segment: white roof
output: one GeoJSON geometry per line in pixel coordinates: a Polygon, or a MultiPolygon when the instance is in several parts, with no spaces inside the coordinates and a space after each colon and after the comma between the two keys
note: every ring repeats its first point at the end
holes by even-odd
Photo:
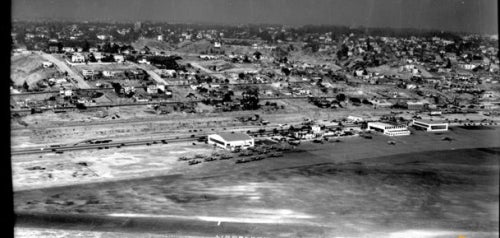
{"type": "Polygon", "coordinates": [[[215,135],[219,136],[226,141],[237,141],[248,140],[252,140],[252,137],[244,133],[225,133],[226,132],[222,133],[214,134],[211,136],[215,135]]]}

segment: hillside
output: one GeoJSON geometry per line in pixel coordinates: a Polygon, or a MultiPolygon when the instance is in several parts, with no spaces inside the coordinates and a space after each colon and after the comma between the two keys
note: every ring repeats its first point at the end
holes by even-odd
{"type": "Polygon", "coordinates": [[[41,56],[32,54],[23,55],[15,55],[11,57],[11,78],[15,85],[21,86],[25,81],[31,86],[36,84],[40,80],[57,76],[58,72],[56,68],[43,68],[41,63],[45,61],[41,56]]]}
{"type": "Polygon", "coordinates": [[[132,43],[132,45],[134,48],[135,49],[140,50],[144,48],[146,46],[153,51],[167,51],[172,50],[172,46],[167,42],[158,41],[153,39],[140,39],[132,43]]]}

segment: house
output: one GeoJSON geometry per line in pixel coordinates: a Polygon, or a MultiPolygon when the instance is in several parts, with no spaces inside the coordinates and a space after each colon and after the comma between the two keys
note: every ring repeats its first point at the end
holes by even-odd
{"type": "Polygon", "coordinates": [[[81,54],[73,54],[71,58],[71,62],[76,63],[81,63],[85,61],[85,57],[81,54]]]}
{"type": "Polygon", "coordinates": [[[309,131],[301,130],[302,131],[298,131],[294,132],[294,136],[296,139],[309,140],[314,139],[316,137],[315,134],[309,131]]]}
{"type": "Polygon", "coordinates": [[[85,77],[90,77],[95,75],[97,73],[93,70],[84,70],[86,69],[82,70],[82,75],[85,77]]]}
{"type": "Polygon", "coordinates": [[[151,64],[151,62],[144,58],[143,58],[139,60],[138,59],[138,63],[143,64],[151,64]]]}
{"type": "Polygon", "coordinates": [[[477,67],[480,66],[475,64],[469,63],[461,63],[457,65],[459,66],[459,67],[465,70],[473,70],[477,67]]]}
{"type": "Polygon", "coordinates": [[[42,66],[45,68],[49,68],[54,66],[55,65],[51,62],[46,61],[42,63],[42,66]]]}
{"type": "Polygon", "coordinates": [[[108,70],[102,72],[102,73],[104,77],[114,77],[116,73],[117,72],[111,71],[106,71],[108,70]]]}
{"type": "Polygon", "coordinates": [[[98,61],[102,60],[104,57],[102,53],[100,52],[96,52],[92,53],[95,59],[98,61]]]}
{"type": "Polygon", "coordinates": [[[103,34],[99,34],[101,35],[97,35],[97,38],[100,40],[106,40],[107,38],[107,36],[103,34]]]}
{"type": "Polygon", "coordinates": [[[73,96],[73,91],[70,89],[68,89],[64,90],[66,89],[61,89],[60,91],[60,95],[63,96],[64,96],[68,97],[73,96]]]}
{"type": "Polygon", "coordinates": [[[420,110],[424,109],[426,104],[422,102],[412,102],[408,101],[407,103],[406,101],[407,109],[410,110],[420,110]]]}
{"type": "Polygon", "coordinates": [[[216,48],[220,48],[221,47],[221,43],[219,42],[214,42],[214,47],[216,48]]]}
{"type": "Polygon", "coordinates": [[[165,69],[167,70],[164,70],[164,73],[170,77],[174,77],[176,73],[176,70],[169,69],[165,69]]]}
{"type": "Polygon", "coordinates": [[[158,93],[166,92],[166,88],[165,85],[161,84],[157,84],[156,86],[158,91],[158,93]]]}
{"type": "Polygon", "coordinates": [[[146,90],[148,94],[154,94],[158,93],[158,89],[157,85],[148,85],[146,90]]]}
{"type": "Polygon", "coordinates": [[[114,61],[120,63],[124,62],[125,60],[123,55],[113,55],[114,61]]]}
{"type": "Polygon", "coordinates": [[[71,53],[75,52],[75,49],[72,47],[64,47],[63,46],[62,51],[67,53],[71,53]]]}
{"type": "Polygon", "coordinates": [[[57,84],[61,84],[69,82],[64,78],[58,78],[60,79],[55,79],[55,83],[57,84]]]}
{"type": "Polygon", "coordinates": [[[349,115],[347,118],[347,121],[352,122],[362,122],[365,120],[361,117],[357,116],[353,116],[349,115]]]}
{"type": "Polygon", "coordinates": [[[212,55],[199,55],[199,58],[206,60],[213,60],[217,58],[216,56],[212,55]]]}
{"type": "Polygon", "coordinates": [[[49,45],[48,51],[52,53],[57,53],[59,51],[59,47],[54,45],[50,46],[49,45]]]}
{"type": "Polygon", "coordinates": [[[246,149],[254,146],[254,139],[248,135],[244,133],[219,133],[217,134],[213,134],[208,136],[208,143],[229,150],[242,149],[246,149]]]}

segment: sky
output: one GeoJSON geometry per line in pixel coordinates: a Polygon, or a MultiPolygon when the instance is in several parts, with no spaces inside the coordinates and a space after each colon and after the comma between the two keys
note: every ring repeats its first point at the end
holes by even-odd
{"type": "Polygon", "coordinates": [[[144,21],[148,20],[172,23],[223,23],[230,24],[263,23],[291,25],[319,24],[349,26],[431,29],[488,34],[498,34],[498,15],[497,8],[498,0],[12,0],[12,15],[14,19],[22,20],[53,19],[59,20],[118,21],[144,21]]]}

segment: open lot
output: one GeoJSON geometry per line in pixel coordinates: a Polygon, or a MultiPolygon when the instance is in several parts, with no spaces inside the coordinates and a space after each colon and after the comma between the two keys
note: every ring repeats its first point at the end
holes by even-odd
{"type": "Polygon", "coordinates": [[[63,77],[59,70],[55,67],[49,68],[43,68],[42,63],[45,59],[41,56],[36,54],[23,54],[19,55],[11,56],[11,78],[15,85],[20,86],[26,81],[31,88],[39,81],[44,79],[48,79],[52,77],[61,78],[63,77]]]}

